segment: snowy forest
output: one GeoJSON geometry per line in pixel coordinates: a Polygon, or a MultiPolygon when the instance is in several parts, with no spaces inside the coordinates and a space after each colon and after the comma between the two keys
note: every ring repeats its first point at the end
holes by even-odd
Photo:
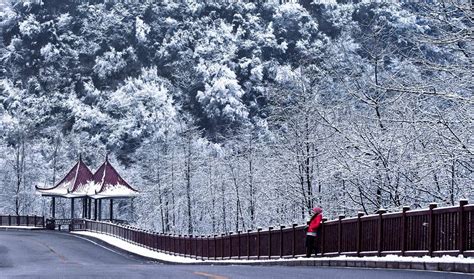
{"type": "MultiPolygon", "coordinates": [[[[340,215],[353,216],[359,211],[371,214],[382,208],[397,212],[403,205],[422,209],[433,201],[445,206],[456,205],[461,197],[474,201],[474,185],[473,10],[470,1],[417,1],[377,3],[368,1],[336,1],[329,3],[307,0],[280,3],[276,1],[148,1],[58,0],[22,1],[0,0],[0,213],[5,214],[27,214],[50,215],[50,199],[35,195],[34,185],[54,186],[74,164],[80,155],[93,171],[103,162],[106,153],[124,178],[142,193],[136,199],[116,202],[118,218],[133,220],[137,226],[162,232],[194,234],[217,233],[304,222],[313,206],[321,206],[327,219],[340,215]]],[[[67,217],[69,202],[58,201],[57,214],[67,217]]]]}

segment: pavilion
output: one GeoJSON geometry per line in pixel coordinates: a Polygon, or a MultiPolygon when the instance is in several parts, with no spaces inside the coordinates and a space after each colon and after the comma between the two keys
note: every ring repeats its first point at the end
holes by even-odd
{"type": "Polygon", "coordinates": [[[92,219],[92,200],[94,200],[94,219],[102,220],[102,200],[110,199],[110,212],[109,214],[110,220],[113,220],[113,200],[117,199],[132,198],[138,196],[138,191],[133,188],[124,180],[110,163],[107,155],[103,164],[97,170],[94,175],[84,163],[80,155],[79,160],[60,182],[50,188],[41,188],[36,185],[36,193],[46,197],[52,197],[52,218],[55,219],[56,211],[56,197],[71,199],[71,219],[75,219],[74,212],[75,199],[82,199],[83,205],[82,218],[92,219]]]}

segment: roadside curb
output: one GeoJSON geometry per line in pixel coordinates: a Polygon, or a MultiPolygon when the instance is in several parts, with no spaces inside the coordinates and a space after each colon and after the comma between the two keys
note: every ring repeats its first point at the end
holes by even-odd
{"type": "Polygon", "coordinates": [[[34,231],[42,230],[46,230],[45,228],[37,227],[26,228],[18,227],[0,227],[0,231],[29,231],[36,230],[34,231]]]}
{"type": "Polygon", "coordinates": [[[362,258],[354,260],[336,260],[328,258],[328,259],[303,260],[285,261],[273,261],[251,262],[247,263],[243,262],[207,261],[198,264],[227,265],[248,265],[271,266],[279,265],[284,266],[303,266],[326,267],[343,267],[366,268],[389,269],[412,270],[437,271],[445,272],[474,273],[474,264],[467,263],[443,262],[432,262],[414,261],[410,262],[398,261],[385,261],[381,260],[375,261],[365,260],[362,258]]]}

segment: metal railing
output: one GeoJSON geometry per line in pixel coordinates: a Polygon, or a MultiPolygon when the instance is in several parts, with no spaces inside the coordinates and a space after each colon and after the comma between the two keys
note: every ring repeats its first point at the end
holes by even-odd
{"type": "MultiPolygon", "coordinates": [[[[323,220],[318,238],[320,254],[326,256],[349,255],[357,256],[394,254],[416,256],[429,255],[433,256],[448,255],[457,255],[474,256],[474,205],[468,205],[466,201],[461,201],[459,206],[439,208],[433,203],[429,209],[412,211],[404,207],[402,212],[388,213],[382,210],[375,215],[364,216],[361,212],[357,217],[345,219],[342,215],[336,220],[323,220]]],[[[261,259],[295,257],[305,254],[304,240],[305,236],[305,226],[294,224],[288,227],[282,226],[273,228],[253,230],[217,235],[178,235],[158,233],[140,229],[125,225],[87,220],[82,220],[73,225],[73,230],[82,230],[106,234],[149,249],[170,254],[201,259],[261,259]]]]}
{"type": "Polygon", "coordinates": [[[45,225],[45,221],[44,216],[40,216],[32,215],[34,216],[26,215],[22,216],[12,215],[0,215],[0,226],[25,226],[40,227],[44,227],[45,225]]]}

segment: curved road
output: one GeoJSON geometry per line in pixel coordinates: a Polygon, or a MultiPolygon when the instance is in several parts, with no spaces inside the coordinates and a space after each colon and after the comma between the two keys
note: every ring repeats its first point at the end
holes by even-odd
{"type": "Polygon", "coordinates": [[[170,265],[147,261],[141,258],[115,249],[104,244],[97,244],[78,236],[66,233],[46,231],[10,231],[0,231],[0,278],[208,278],[215,279],[238,278],[313,278],[333,278],[368,279],[372,278],[383,279],[442,279],[474,278],[468,275],[451,273],[394,270],[317,267],[296,267],[274,266],[270,267],[256,266],[231,266],[183,265],[170,265]]]}

